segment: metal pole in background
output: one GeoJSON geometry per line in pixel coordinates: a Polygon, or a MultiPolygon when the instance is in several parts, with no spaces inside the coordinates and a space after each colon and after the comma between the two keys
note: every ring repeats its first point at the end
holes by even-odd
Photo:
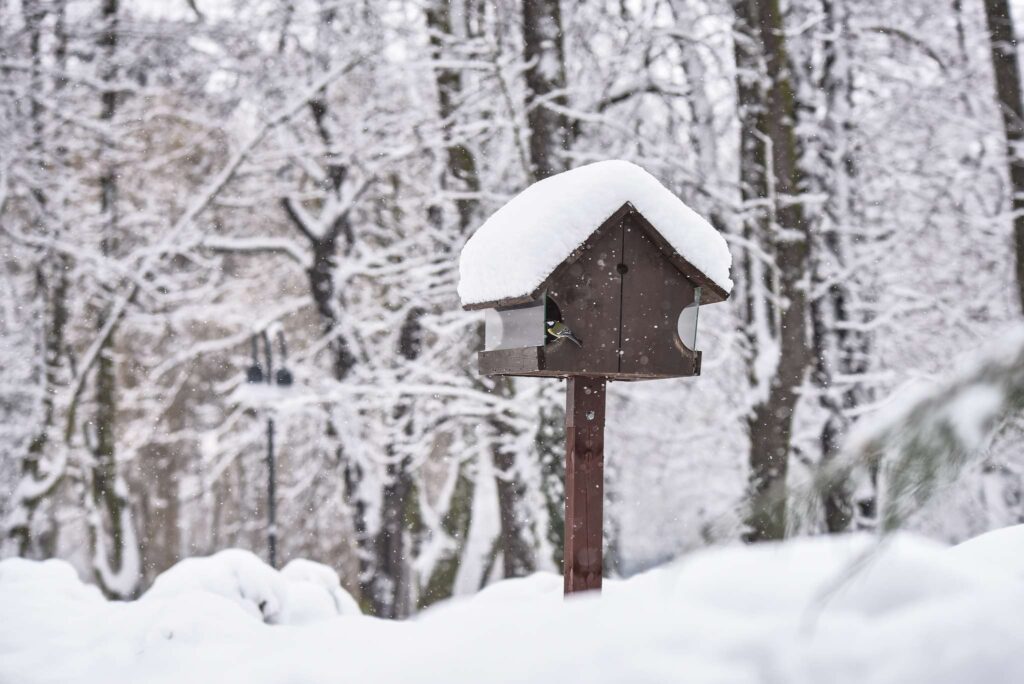
{"type": "MultiPolygon", "coordinates": [[[[272,415],[268,414],[267,423],[267,458],[268,480],[267,488],[268,500],[267,504],[268,514],[268,554],[271,567],[277,568],[276,557],[277,536],[276,523],[276,483],[274,441],[274,424],[272,415]]],[[[269,386],[274,384],[273,364],[272,356],[273,352],[270,337],[265,329],[261,335],[263,339],[266,365],[266,382],[269,386]]]]}
{"type": "Polygon", "coordinates": [[[272,567],[277,568],[277,556],[276,552],[277,542],[276,515],[276,490],[275,467],[274,438],[274,420],[268,417],[267,424],[267,451],[268,485],[267,493],[268,497],[268,541],[269,563],[272,567]]]}
{"type": "Polygon", "coordinates": [[[264,330],[261,334],[264,346],[266,368],[265,381],[268,384],[274,384],[273,370],[272,347],[268,333],[264,330]]]}
{"type": "MultiPolygon", "coordinates": [[[[277,336],[281,355],[281,367],[274,373],[272,344],[270,334],[265,330],[258,335],[254,334],[251,338],[252,363],[247,371],[246,377],[247,383],[274,385],[284,388],[290,387],[293,383],[293,376],[285,366],[287,354],[283,332],[278,330],[277,336]],[[265,369],[261,367],[258,350],[259,340],[263,341],[265,369]]],[[[267,465],[268,559],[271,566],[277,568],[276,488],[275,431],[272,409],[267,407],[267,452],[266,461],[267,465]]]]}

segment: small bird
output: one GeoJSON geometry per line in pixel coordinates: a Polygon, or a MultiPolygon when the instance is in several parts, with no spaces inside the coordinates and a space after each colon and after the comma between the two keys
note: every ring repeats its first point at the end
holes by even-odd
{"type": "Polygon", "coordinates": [[[573,333],[570,328],[560,321],[547,321],[547,333],[556,339],[569,339],[578,346],[582,348],[582,344],[580,341],[573,333]]]}

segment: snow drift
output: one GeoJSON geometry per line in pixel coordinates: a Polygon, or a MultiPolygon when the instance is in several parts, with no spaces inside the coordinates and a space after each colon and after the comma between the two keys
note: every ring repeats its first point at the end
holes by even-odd
{"type": "Polygon", "coordinates": [[[317,586],[326,598],[341,587],[330,569],[303,561],[278,573],[245,552],[233,551],[181,563],[166,573],[142,599],[130,603],[107,602],[61,561],[33,562],[16,559],[0,562],[0,682],[243,682],[247,684],[343,682],[644,682],[931,683],[1024,681],[1024,580],[1020,573],[1024,533],[1023,525],[952,549],[914,536],[897,535],[880,544],[866,535],[795,540],[780,544],[708,550],[624,581],[608,581],[604,594],[562,600],[560,578],[546,573],[497,583],[473,597],[445,602],[408,622],[388,622],[346,612],[355,606],[342,600],[331,615],[326,602],[300,603],[303,625],[290,623],[291,599],[317,586]],[[290,583],[310,584],[295,595],[290,583]]]}

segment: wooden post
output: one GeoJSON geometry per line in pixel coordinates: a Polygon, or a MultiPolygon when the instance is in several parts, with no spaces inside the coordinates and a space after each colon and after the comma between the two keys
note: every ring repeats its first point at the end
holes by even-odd
{"type": "Polygon", "coordinates": [[[603,476],[606,379],[570,376],[567,383],[566,428],[566,463],[565,486],[566,498],[564,548],[564,594],[588,590],[600,590],[602,579],[603,545],[603,476]]]}

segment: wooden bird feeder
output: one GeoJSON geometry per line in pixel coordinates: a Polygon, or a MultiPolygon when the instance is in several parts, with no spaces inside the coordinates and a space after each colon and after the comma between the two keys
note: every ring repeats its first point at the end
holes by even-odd
{"type": "Polygon", "coordinates": [[[612,161],[589,165],[534,184],[502,208],[468,242],[460,260],[460,293],[466,310],[485,309],[485,348],[478,356],[480,374],[567,378],[566,432],[565,593],[600,588],[603,551],[603,454],[606,381],[631,381],[699,376],[702,355],[695,345],[699,307],[727,299],[730,287],[728,250],[721,235],[646,172],[628,162],[612,161]],[[554,334],[561,327],[566,325],[580,343],[554,334]]]}

